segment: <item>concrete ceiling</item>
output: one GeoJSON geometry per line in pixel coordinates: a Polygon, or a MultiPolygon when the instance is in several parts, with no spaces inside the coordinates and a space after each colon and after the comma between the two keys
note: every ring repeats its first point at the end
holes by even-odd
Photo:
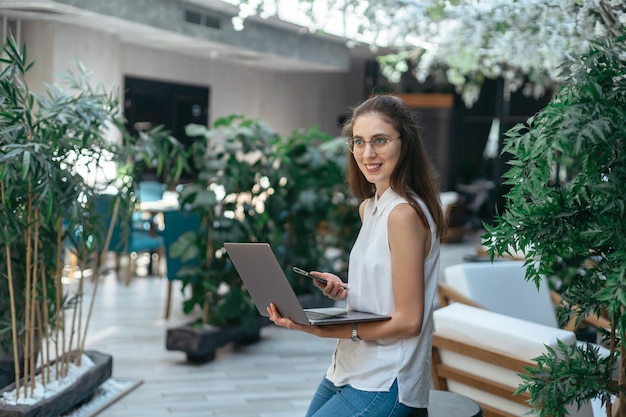
{"type": "MultiPolygon", "coordinates": [[[[236,64],[281,71],[340,71],[347,70],[334,63],[316,62],[296,57],[264,52],[220,42],[190,36],[176,31],[168,30],[105,14],[97,13],[87,9],[71,5],[72,0],[0,0],[0,15],[12,20],[31,21],[49,20],[89,28],[118,36],[121,42],[145,47],[170,50],[206,59],[214,59],[236,64]]],[[[200,9],[215,11],[224,15],[234,16],[238,13],[236,7],[218,0],[186,0],[183,4],[200,9]]],[[[257,20],[259,24],[289,33],[311,36],[305,28],[276,19],[257,20]]],[[[367,47],[361,46],[348,51],[350,56],[374,57],[367,47]]],[[[338,37],[329,35],[318,35],[330,43],[344,45],[344,40],[338,37]]],[[[98,0],[104,2],[110,0],[98,0]]],[[[131,2],[136,0],[125,0],[131,2]]]]}

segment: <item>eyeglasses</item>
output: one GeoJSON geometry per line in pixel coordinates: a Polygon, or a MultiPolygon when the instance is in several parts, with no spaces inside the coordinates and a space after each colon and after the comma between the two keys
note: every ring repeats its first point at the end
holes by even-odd
{"type": "Polygon", "coordinates": [[[386,152],[388,145],[392,141],[401,138],[399,136],[392,138],[388,138],[383,136],[379,136],[374,138],[370,141],[366,141],[361,138],[352,138],[346,142],[348,148],[352,153],[357,154],[362,154],[365,150],[367,144],[369,144],[376,153],[386,152]]]}

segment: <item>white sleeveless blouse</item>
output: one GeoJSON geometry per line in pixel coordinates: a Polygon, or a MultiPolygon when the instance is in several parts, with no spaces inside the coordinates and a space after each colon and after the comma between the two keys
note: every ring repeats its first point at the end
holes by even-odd
{"type": "MultiPolygon", "coordinates": [[[[357,389],[368,391],[388,391],[397,378],[400,403],[410,407],[427,408],[431,379],[431,349],[433,326],[432,314],[439,272],[439,261],[440,245],[434,220],[421,199],[416,199],[427,218],[431,233],[431,248],[425,260],[424,271],[425,286],[423,323],[420,336],[408,338],[391,338],[354,342],[349,339],[339,339],[326,377],[337,386],[348,384],[357,389]]],[[[388,315],[396,311],[392,290],[391,261],[387,226],[388,216],[394,207],[407,201],[388,188],[379,199],[375,197],[365,201],[363,223],[350,256],[348,279],[350,289],[347,300],[348,309],[388,315]]]]}

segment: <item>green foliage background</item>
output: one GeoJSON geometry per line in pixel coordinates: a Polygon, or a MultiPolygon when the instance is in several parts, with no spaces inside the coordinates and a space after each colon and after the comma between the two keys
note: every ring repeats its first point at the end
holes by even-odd
{"type": "Polygon", "coordinates": [[[512,155],[505,182],[512,187],[507,195],[505,212],[497,217],[495,227],[487,226],[486,238],[492,255],[506,253],[512,249],[525,251],[528,255],[526,278],[537,283],[546,276],[566,301],[559,311],[559,321],[564,324],[573,315],[605,315],[612,323],[613,333],[604,333],[613,355],[601,361],[595,353],[579,347],[562,347],[537,359],[540,368],[529,372],[521,389],[530,391],[532,405],[538,409],[540,416],[562,415],[564,404],[581,402],[598,396],[604,400],[623,389],[611,382],[611,372],[618,362],[617,351],[625,352],[623,342],[626,329],[626,76],[626,35],[615,40],[595,39],[588,53],[574,57],[563,70],[566,81],[552,102],[525,124],[517,126],[508,132],[504,152],[512,155]]]}
{"type": "Polygon", "coordinates": [[[187,134],[197,138],[190,150],[197,178],[191,183],[186,184],[180,193],[180,206],[198,213],[203,221],[200,232],[184,234],[172,247],[172,254],[184,261],[199,257],[199,266],[186,266],[179,274],[184,283],[183,291],[190,286],[192,290],[183,307],[186,314],[202,308],[202,323],[218,326],[242,324],[250,327],[258,317],[258,313],[223,248],[225,241],[269,242],[297,294],[311,293],[313,286],[310,280],[293,274],[290,267],[335,271],[341,275],[347,272],[347,254],[355,238],[359,221],[356,200],[348,196],[345,180],[346,154],[344,139],[332,137],[316,129],[294,131],[288,136],[281,136],[260,120],[231,115],[217,120],[211,128],[195,125],[187,126],[187,134]]]}

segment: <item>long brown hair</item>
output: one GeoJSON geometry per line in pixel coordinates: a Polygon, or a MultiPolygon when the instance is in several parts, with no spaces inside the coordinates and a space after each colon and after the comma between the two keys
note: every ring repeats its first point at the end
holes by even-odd
{"type": "MultiPolygon", "coordinates": [[[[394,127],[399,134],[401,143],[401,151],[399,160],[391,176],[390,186],[394,192],[405,198],[428,226],[428,222],[422,210],[415,201],[414,196],[421,198],[431,214],[435,222],[438,237],[442,238],[446,230],[440,199],[438,186],[434,172],[421,138],[419,125],[414,114],[408,106],[398,97],[390,95],[376,95],[368,99],[353,109],[351,117],[345,123],[341,134],[346,137],[353,137],[353,122],[361,116],[372,113],[377,114],[394,127]]],[[[366,199],[373,197],[376,190],[374,184],[368,182],[360,170],[352,154],[348,151],[348,184],[352,192],[357,198],[366,199]]]]}

